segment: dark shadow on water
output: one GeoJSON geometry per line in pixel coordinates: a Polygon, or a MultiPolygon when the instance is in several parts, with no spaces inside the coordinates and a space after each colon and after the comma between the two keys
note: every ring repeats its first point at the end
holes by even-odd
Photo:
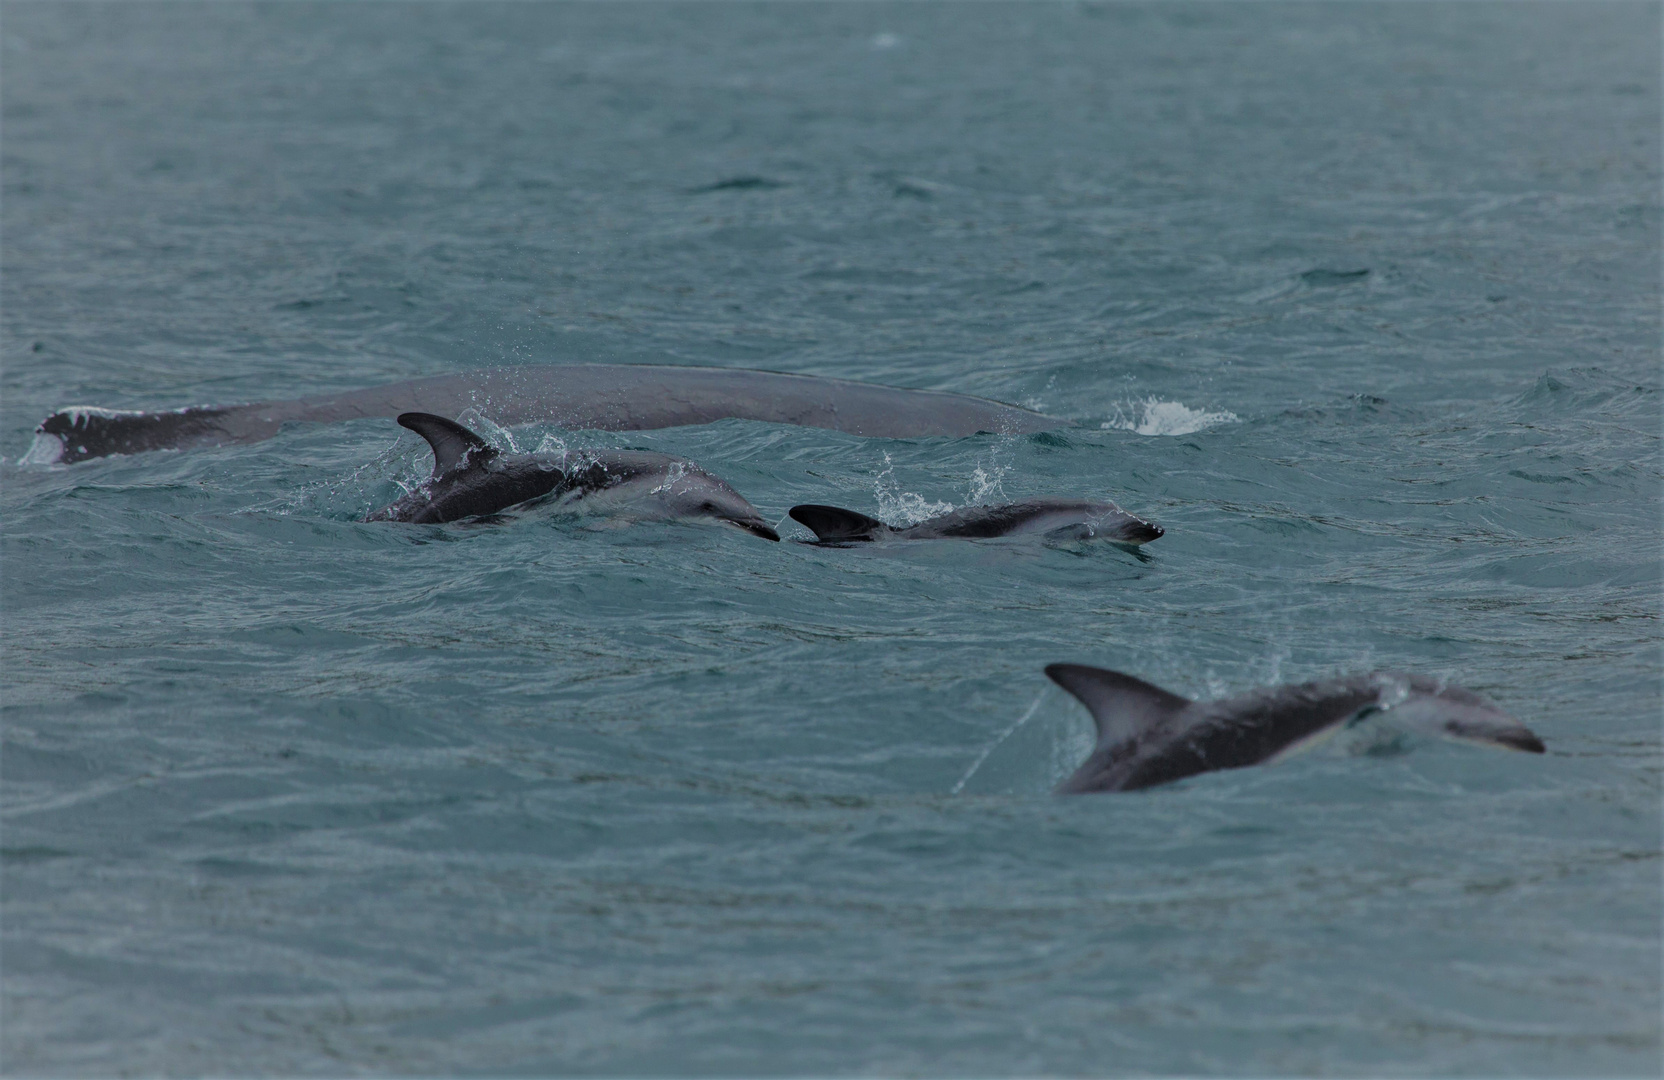
{"type": "Polygon", "coordinates": [[[708,185],[688,189],[688,194],[704,194],[725,191],[753,191],[778,189],[787,186],[784,182],[758,176],[748,175],[724,179],[708,185]]]}

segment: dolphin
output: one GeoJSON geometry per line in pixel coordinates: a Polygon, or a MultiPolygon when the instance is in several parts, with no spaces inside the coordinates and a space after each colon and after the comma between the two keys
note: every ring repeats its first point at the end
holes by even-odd
{"type": "Polygon", "coordinates": [[[1545,746],[1535,734],[1477,693],[1427,677],[1381,672],[1259,689],[1228,698],[1198,703],[1122,673],[1077,664],[1052,664],[1045,668],[1046,675],[1082,702],[1091,713],[1099,734],[1094,752],[1057,790],[1065,794],[1134,790],[1172,782],[1201,772],[1244,767],[1273,760],[1373,713],[1384,713],[1403,726],[1440,735],[1533,753],[1544,753],[1545,746]]]}
{"type": "Polygon", "coordinates": [[[653,504],[665,517],[705,517],[729,524],[776,542],[779,536],[735,489],[690,461],[652,452],[607,451],[577,455],[507,454],[493,447],[464,426],[432,414],[413,412],[399,415],[397,422],[425,438],[434,452],[434,469],[427,481],[392,504],[368,515],[366,521],[440,523],[489,514],[544,496],[586,498],[601,492],[653,504]]]}
{"type": "Polygon", "coordinates": [[[254,442],[274,436],[288,422],[329,422],[421,412],[457,415],[472,407],[501,425],[548,421],[568,429],[635,430],[701,424],[729,417],[823,428],[864,436],[889,438],[960,437],[981,433],[1024,434],[1068,426],[1071,422],[987,399],[945,392],[904,389],[844,380],[740,369],[639,365],[574,364],[487,368],[327,395],[235,405],[202,405],[167,411],[123,411],[87,406],[60,409],[37,426],[35,443],[23,458],[32,463],[70,463],[107,455],[254,442]]]}
{"type": "Polygon", "coordinates": [[[1100,538],[1123,544],[1140,545],[1164,536],[1164,528],[1122,511],[1115,503],[1053,498],[1038,498],[1002,505],[969,507],[946,513],[911,526],[895,527],[856,512],[829,506],[808,504],[791,507],[790,516],[816,533],[819,544],[842,544],[889,539],[969,539],[1038,534],[1052,541],[1100,538]]]}

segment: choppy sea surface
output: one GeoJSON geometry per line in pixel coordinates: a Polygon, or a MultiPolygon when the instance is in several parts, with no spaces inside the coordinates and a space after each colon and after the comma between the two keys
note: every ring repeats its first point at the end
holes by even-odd
{"type": "Polygon", "coordinates": [[[4,695],[0,785],[0,1065],[7,1074],[1656,1075],[1660,1073],[1660,8],[1653,4],[421,4],[6,4],[0,15],[4,695]],[[589,362],[747,366],[993,396],[1078,421],[1058,434],[888,441],[743,421],[629,434],[482,427],[503,446],[640,447],[688,456],[736,486],[788,535],[779,545],[717,527],[530,511],[491,526],[361,524],[429,469],[427,448],[385,419],[288,429],[267,443],[44,467],[26,462],[34,424],[62,405],[159,408],[317,394],[487,365],[589,362]],[[1054,660],[1107,665],[1194,696],[1378,667],[1440,675],[1489,695],[1547,741],[1540,758],[1376,730],[1270,767],[1215,773],[1141,793],[1060,799],[1049,792],[1091,745],[1087,713],[1040,674],[1054,660]],[[1168,529],[1147,549],[992,541],[819,549],[784,514],[796,502],[834,503],[903,523],[942,509],[1036,495],[1110,498],[1168,529]]]}

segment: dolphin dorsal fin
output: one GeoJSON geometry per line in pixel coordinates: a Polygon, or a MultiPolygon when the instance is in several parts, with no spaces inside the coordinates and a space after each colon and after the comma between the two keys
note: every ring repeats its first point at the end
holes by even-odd
{"type": "Polygon", "coordinates": [[[419,434],[431,445],[435,458],[432,476],[438,476],[457,466],[470,451],[482,451],[475,458],[480,461],[496,456],[497,451],[472,431],[453,421],[433,414],[418,412],[407,412],[399,415],[396,420],[400,425],[419,434]]]}
{"type": "Polygon", "coordinates": [[[1105,748],[1117,745],[1136,737],[1170,716],[1191,704],[1190,700],[1125,674],[1089,666],[1072,664],[1052,664],[1045,668],[1046,675],[1082,702],[1090,711],[1098,731],[1098,747],[1105,748]]]}
{"type": "Polygon", "coordinates": [[[870,540],[891,531],[890,526],[879,520],[845,509],[821,505],[806,504],[791,507],[789,513],[792,518],[811,529],[820,541],[870,540]]]}

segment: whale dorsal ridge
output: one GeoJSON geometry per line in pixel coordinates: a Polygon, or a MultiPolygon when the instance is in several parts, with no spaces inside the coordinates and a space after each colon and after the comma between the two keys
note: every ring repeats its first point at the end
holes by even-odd
{"type": "Polygon", "coordinates": [[[418,412],[407,412],[399,415],[396,420],[400,425],[419,434],[430,444],[436,459],[432,475],[438,476],[458,465],[471,450],[483,451],[478,460],[496,455],[495,450],[475,433],[455,422],[433,414],[418,412]]]}
{"type": "Polygon", "coordinates": [[[791,517],[812,530],[820,541],[870,540],[891,531],[887,523],[849,510],[821,505],[806,504],[792,507],[789,512],[791,517]]]}
{"type": "Polygon", "coordinates": [[[1117,745],[1137,736],[1191,704],[1190,700],[1125,674],[1089,666],[1072,664],[1051,664],[1044,669],[1047,676],[1082,702],[1089,710],[1097,727],[1099,747],[1105,748],[1117,745]]]}

